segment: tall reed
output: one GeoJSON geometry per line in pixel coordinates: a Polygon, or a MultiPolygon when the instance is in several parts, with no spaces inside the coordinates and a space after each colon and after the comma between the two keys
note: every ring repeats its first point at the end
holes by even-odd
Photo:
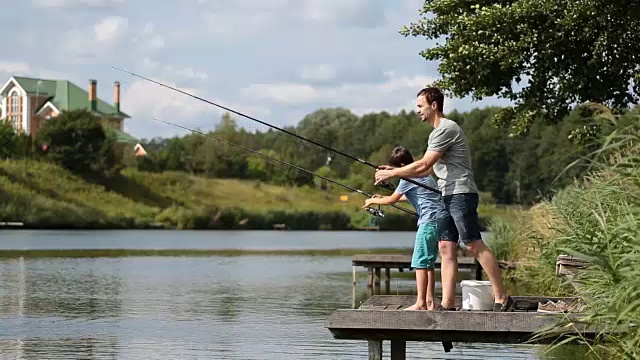
{"type": "Polygon", "coordinates": [[[554,227],[554,252],[568,254],[587,261],[587,267],[579,272],[573,281],[576,286],[576,294],[587,302],[588,306],[578,322],[587,325],[594,325],[602,329],[602,334],[593,343],[577,335],[571,339],[589,345],[591,358],[640,359],[640,126],[634,125],[622,131],[611,135],[597,153],[591,164],[591,172],[581,181],[559,192],[550,203],[557,218],[554,227]]]}

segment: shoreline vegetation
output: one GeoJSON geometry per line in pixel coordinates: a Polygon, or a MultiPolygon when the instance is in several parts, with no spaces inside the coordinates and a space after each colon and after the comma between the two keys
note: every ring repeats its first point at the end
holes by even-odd
{"type": "MultiPolygon", "coordinates": [[[[373,217],[361,208],[365,197],[355,193],[342,192],[338,189],[319,190],[304,186],[282,186],[269,184],[256,180],[249,180],[206,178],[179,172],[152,173],[126,168],[103,184],[92,181],[54,164],[30,159],[0,160],[0,198],[4,199],[0,207],[0,222],[23,222],[22,227],[6,227],[13,229],[161,229],[218,230],[365,230],[370,229],[408,231],[415,231],[415,218],[390,207],[384,207],[385,217],[371,224],[373,217]],[[340,195],[348,194],[348,201],[340,202],[340,195]]],[[[484,204],[479,212],[486,226],[493,217],[506,216],[511,210],[491,204],[484,204]]],[[[401,206],[411,209],[406,203],[401,206]]]]}
{"type": "MultiPolygon", "coordinates": [[[[492,235],[489,246],[495,250],[498,259],[518,259],[518,268],[504,275],[518,285],[518,289],[523,295],[542,294],[550,296],[576,296],[588,303],[584,315],[576,322],[563,321],[560,326],[573,326],[577,323],[602,327],[604,334],[593,342],[577,336],[572,339],[588,347],[588,359],[640,359],[640,249],[640,126],[636,124],[609,136],[590,163],[590,170],[584,178],[561,190],[552,198],[510,218],[493,222],[490,227],[492,235]],[[563,254],[571,255],[587,262],[587,266],[570,283],[555,276],[555,264],[557,256],[563,254]]],[[[549,349],[562,345],[558,344],[549,349]]]]}

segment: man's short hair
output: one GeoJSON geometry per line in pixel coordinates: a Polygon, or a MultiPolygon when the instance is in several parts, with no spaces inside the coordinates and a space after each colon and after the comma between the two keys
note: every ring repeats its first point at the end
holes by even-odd
{"type": "Polygon", "coordinates": [[[433,87],[427,87],[422,89],[417,93],[416,97],[422,96],[424,95],[426,99],[428,105],[431,105],[435,100],[437,103],[437,107],[438,111],[443,112],[444,100],[444,96],[440,89],[433,87]]]}
{"type": "Polygon", "coordinates": [[[392,151],[392,153],[388,160],[388,165],[395,167],[401,167],[409,164],[415,161],[414,160],[413,157],[409,150],[401,146],[396,146],[392,151]]]}

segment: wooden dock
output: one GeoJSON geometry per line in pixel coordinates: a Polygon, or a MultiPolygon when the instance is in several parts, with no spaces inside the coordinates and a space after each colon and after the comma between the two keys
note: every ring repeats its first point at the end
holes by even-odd
{"type": "MultiPolygon", "coordinates": [[[[368,269],[368,287],[374,286],[379,287],[381,279],[381,270],[385,269],[385,282],[388,289],[391,277],[390,272],[391,269],[398,269],[401,273],[405,270],[414,270],[411,266],[411,254],[357,254],[352,257],[352,263],[353,283],[355,287],[357,281],[356,272],[357,267],[364,267],[368,269]]],[[[482,280],[482,268],[476,259],[472,257],[458,257],[458,270],[469,270],[474,271],[474,278],[477,280],[482,280]]],[[[513,264],[502,261],[498,263],[502,269],[513,268],[513,264]]],[[[441,259],[438,258],[435,265],[436,269],[441,267],[441,259]]]]}
{"type": "MultiPolygon", "coordinates": [[[[578,314],[553,314],[536,312],[538,303],[550,300],[576,301],[572,298],[565,298],[514,296],[515,312],[471,311],[467,310],[453,311],[407,311],[399,309],[412,305],[415,301],[415,296],[378,295],[370,298],[357,309],[338,309],[326,320],[325,325],[335,339],[356,340],[368,340],[369,360],[382,360],[382,341],[391,340],[391,360],[405,360],[406,341],[448,342],[503,343],[550,343],[569,334],[576,335],[576,329],[556,327],[559,322],[567,318],[571,319],[578,314]],[[534,334],[543,329],[554,329],[556,336],[549,338],[541,338],[533,339],[534,334]]],[[[585,338],[594,338],[597,330],[586,329],[580,324],[574,323],[577,329],[585,338]]],[[[460,308],[461,297],[456,300],[460,308]]]]}

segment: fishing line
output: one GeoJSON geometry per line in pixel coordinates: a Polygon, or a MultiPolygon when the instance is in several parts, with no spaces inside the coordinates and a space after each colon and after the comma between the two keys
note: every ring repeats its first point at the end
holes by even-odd
{"type": "MultiPolygon", "coordinates": [[[[224,139],[218,138],[208,134],[173,123],[152,117],[152,119],[166,124],[184,129],[201,135],[242,149],[249,152],[253,153],[266,159],[272,160],[320,178],[324,180],[343,187],[367,197],[370,198],[372,195],[350,186],[320,175],[314,173],[308,170],[295,165],[261,153],[257,151],[224,139]]],[[[384,217],[384,214],[381,209],[367,208],[365,210],[377,217],[384,217]]],[[[413,215],[417,217],[417,213],[391,203],[391,206],[406,213],[413,215]]]]}
{"type": "MultiPolygon", "coordinates": [[[[123,72],[147,81],[180,93],[233,113],[286,133],[299,139],[306,141],[330,151],[334,152],[353,160],[377,169],[379,168],[379,166],[365,160],[357,158],[338,150],[329,147],[276,126],[224,106],[202,98],[184,91],[129,71],[112,66],[113,69],[123,72]]],[[[434,192],[440,194],[442,193],[438,190],[423,184],[410,178],[400,177],[402,179],[413,184],[434,192]]],[[[386,183],[384,187],[390,190],[393,190],[393,185],[386,183]]]]}

